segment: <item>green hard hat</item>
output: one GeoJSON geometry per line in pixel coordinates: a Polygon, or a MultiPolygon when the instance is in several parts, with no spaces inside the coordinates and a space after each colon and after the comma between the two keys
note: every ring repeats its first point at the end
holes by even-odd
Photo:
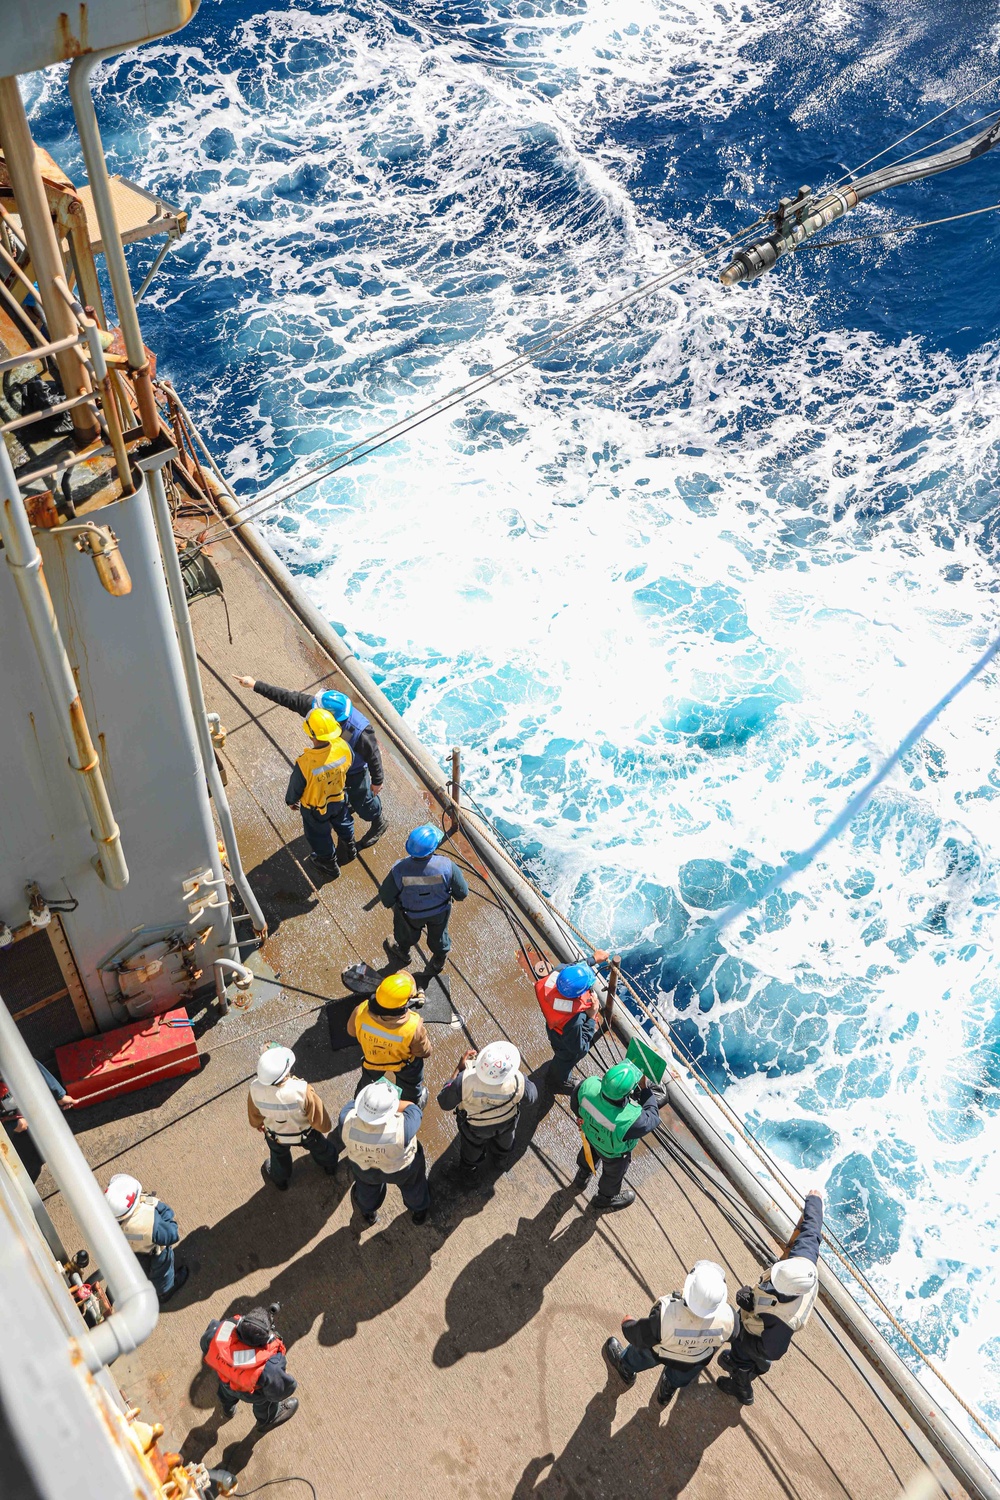
{"type": "Polygon", "coordinates": [[[619,1102],[625,1099],[638,1084],[642,1076],[640,1069],[632,1061],[624,1060],[612,1066],[605,1074],[601,1086],[601,1094],[611,1102],[619,1102]]]}

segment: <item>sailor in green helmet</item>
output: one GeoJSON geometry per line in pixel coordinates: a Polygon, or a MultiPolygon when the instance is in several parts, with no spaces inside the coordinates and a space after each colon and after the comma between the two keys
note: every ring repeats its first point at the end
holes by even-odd
{"type": "Polygon", "coordinates": [[[656,1128],[666,1096],[645,1084],[641,1071],[633,1062],[625,1060],[613,1065],[602,1077],[590,1076],[582,1081],[571,1097],[571,1108],[578,1121],[584,1140],[578,1160],[578,1171],[574,1186],[583,1188],[600,1163],[599,1188],[592,1205],[598,1210],[616,1210],[630,1206],[636,1194],[623,1183],[635,1143],[656,1128]],[[587,1157],[588,1147],[593,1160],[593,1167],[587,1157]]]}

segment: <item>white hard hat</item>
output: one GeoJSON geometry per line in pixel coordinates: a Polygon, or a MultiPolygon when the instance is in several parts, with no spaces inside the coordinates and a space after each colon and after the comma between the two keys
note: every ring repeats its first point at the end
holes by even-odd
{"type": "Polygon", "coordinates": [[[475,1065],[476,1074],[481,1081],[488,1084],[504,1082],[520,1065],[520,1053],[513,1044],[505,1041],[498,1041],[487,1045],[478,1054],[475,1065]]]}
{"type": "Polygon", "coordinates": [[[721,1266],[709,1260],[699,1260],[685,1279],[683,1291],[683,1301],[696,1317],[709,1318],[725,1303],[727,1295],[725,1273],[721,1266]]]}
{"type": "Polygon", "coordinates": [[[398,1097],[394,1089],[386,1082],[376,1082],[366,1086],[356,1098],[357,1115],[364,1121],[371,1124],[378,1124],[388,1119],[397,1109],[398,1097]]]}
{"type": "Polygon", "coordinates": [[[776,1292],[783,1296],[797,1296],[809,1293],[815,1287],[818,1277],[817,1267],[811,1260],[802,1256],[794,1256],[773,1264],[770,1273],[770,1281],[776,1292]]]}
{"type": "Polygon", "coordinates": [[[135,1177],[125,1174],[117,1174],[112,1177],[106,1190],[105,1195],[112,1212],[119,1221],[126,1217],[134,1208],[142,1192],[141,1184],[135,1177]]]}
{"type": "Polygon", "coordinates": [[[288,1048],[271,1043],[260,1056],[257,1067],[257,1080],[264,1085],[275,1085],[282,1081],[290,1072],[295,1062],[295,1054],[288,1048]]]}

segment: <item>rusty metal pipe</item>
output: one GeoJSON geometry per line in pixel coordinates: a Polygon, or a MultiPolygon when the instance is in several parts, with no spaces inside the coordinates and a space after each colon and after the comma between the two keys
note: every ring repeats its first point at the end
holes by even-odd
{"type": "Polygon", "coordinates": [[[0,438],[0,534],[8,566],[14,578],[67,752],[70,766],[78,775],[77,783],[88,814],[91,833],[99,851],[93,864],[103,882],[116,891],[128,885],[129,873],[102,772],[62,637],[38,550],[5,444],[0,438]]]}
{"type": "MultiPolygon", "coordinates": [[[[36,162],[34,145],[16,77],[0,77],[0,139],[33,265],[50,335],[58,342],[75,331],[74,320],[55,290],[55,278],[62,275],[63,267],[59,247],[36,162]]],[[[70,352],[56,355],[62,383],[69,398],[89,389],[89,381],[70,352]]],[[[92,442],[100,434],[94,411],[82,405],[72,410],[73,425],[82,444],[92,442]]]]}
{"type": "Polygon", "coordinates": [[[145,436],[151,440],[160,432],[149,368],[123,246],[114,211],[108,171],[90,86],[90,75],[98,62],[121,51],[120,47],[114,46],[76,58],[69,72],[69,90],[98,221],[107,266],[145,436]]]}
{"type": "Polygon", "coordinates": [[[158,1297],[141,1269],[58,1105],[54,1100],[9,1011],[0,998],[0,1072],[5,1079],[37,1145],[107,1281],[115,1302],[113,1315],[89,1331],[80,1319],[76,1341],[88,1367],[93,1374],[120,1356],[134,1351],[152,1332],[158,1320],[158,1297]]]}
{"type": "Polygon", "coordinates": [[[451,797],[457,811],[460,803],[461,781],[461,748],[453,745],[451,752],[451,797]]]}

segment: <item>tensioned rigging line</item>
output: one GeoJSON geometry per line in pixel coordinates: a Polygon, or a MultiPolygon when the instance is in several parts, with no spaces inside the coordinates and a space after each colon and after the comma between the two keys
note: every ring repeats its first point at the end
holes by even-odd
{"type": "Polygon", "coordinates": [[[1000,82],[1000,75],[996,75],[954,102],[936,115],[916,127],[853,169],[849,169],[826,191],[834,191],[869,166],[939,120],[945,117],[966,102],[996,84],[1000,82]]]}
{"type": "MultiPolygon", "coordinates": [[[[770,215],[763,215],[722,243],[690,257],[564,328],[554,335],[544,335],[530,343],[518,354],[366,438],[358,441],[269,491],[243,503],[236,499],[238,510],[245,512],[239,519],[228,518],[213,531],[211,527],[199,543],[201,547],[264,515],[304,489],[356,462],[481,392],[538,359],[570,342],[584,329],[597,326],[628,305],[651,295],[713,255],[729,249],[751,234],[769,219],[770,215]]],[[[176,402],[193,433],[194,425],[173,388],[166,382],[160,382],[176,402]]]]}
{"type": "Polygon", "coordinates": [[[806,240],[795,249],[797,254],[805,250],[817,250],[859,243],[870,243],[885,237],[899,235],[996,211],[1000,208],[1000,202],[980,208],[936,219],[882,229],[873,229],[864,234],[848,237],[842,237],[831,240],[806,240]]]}

